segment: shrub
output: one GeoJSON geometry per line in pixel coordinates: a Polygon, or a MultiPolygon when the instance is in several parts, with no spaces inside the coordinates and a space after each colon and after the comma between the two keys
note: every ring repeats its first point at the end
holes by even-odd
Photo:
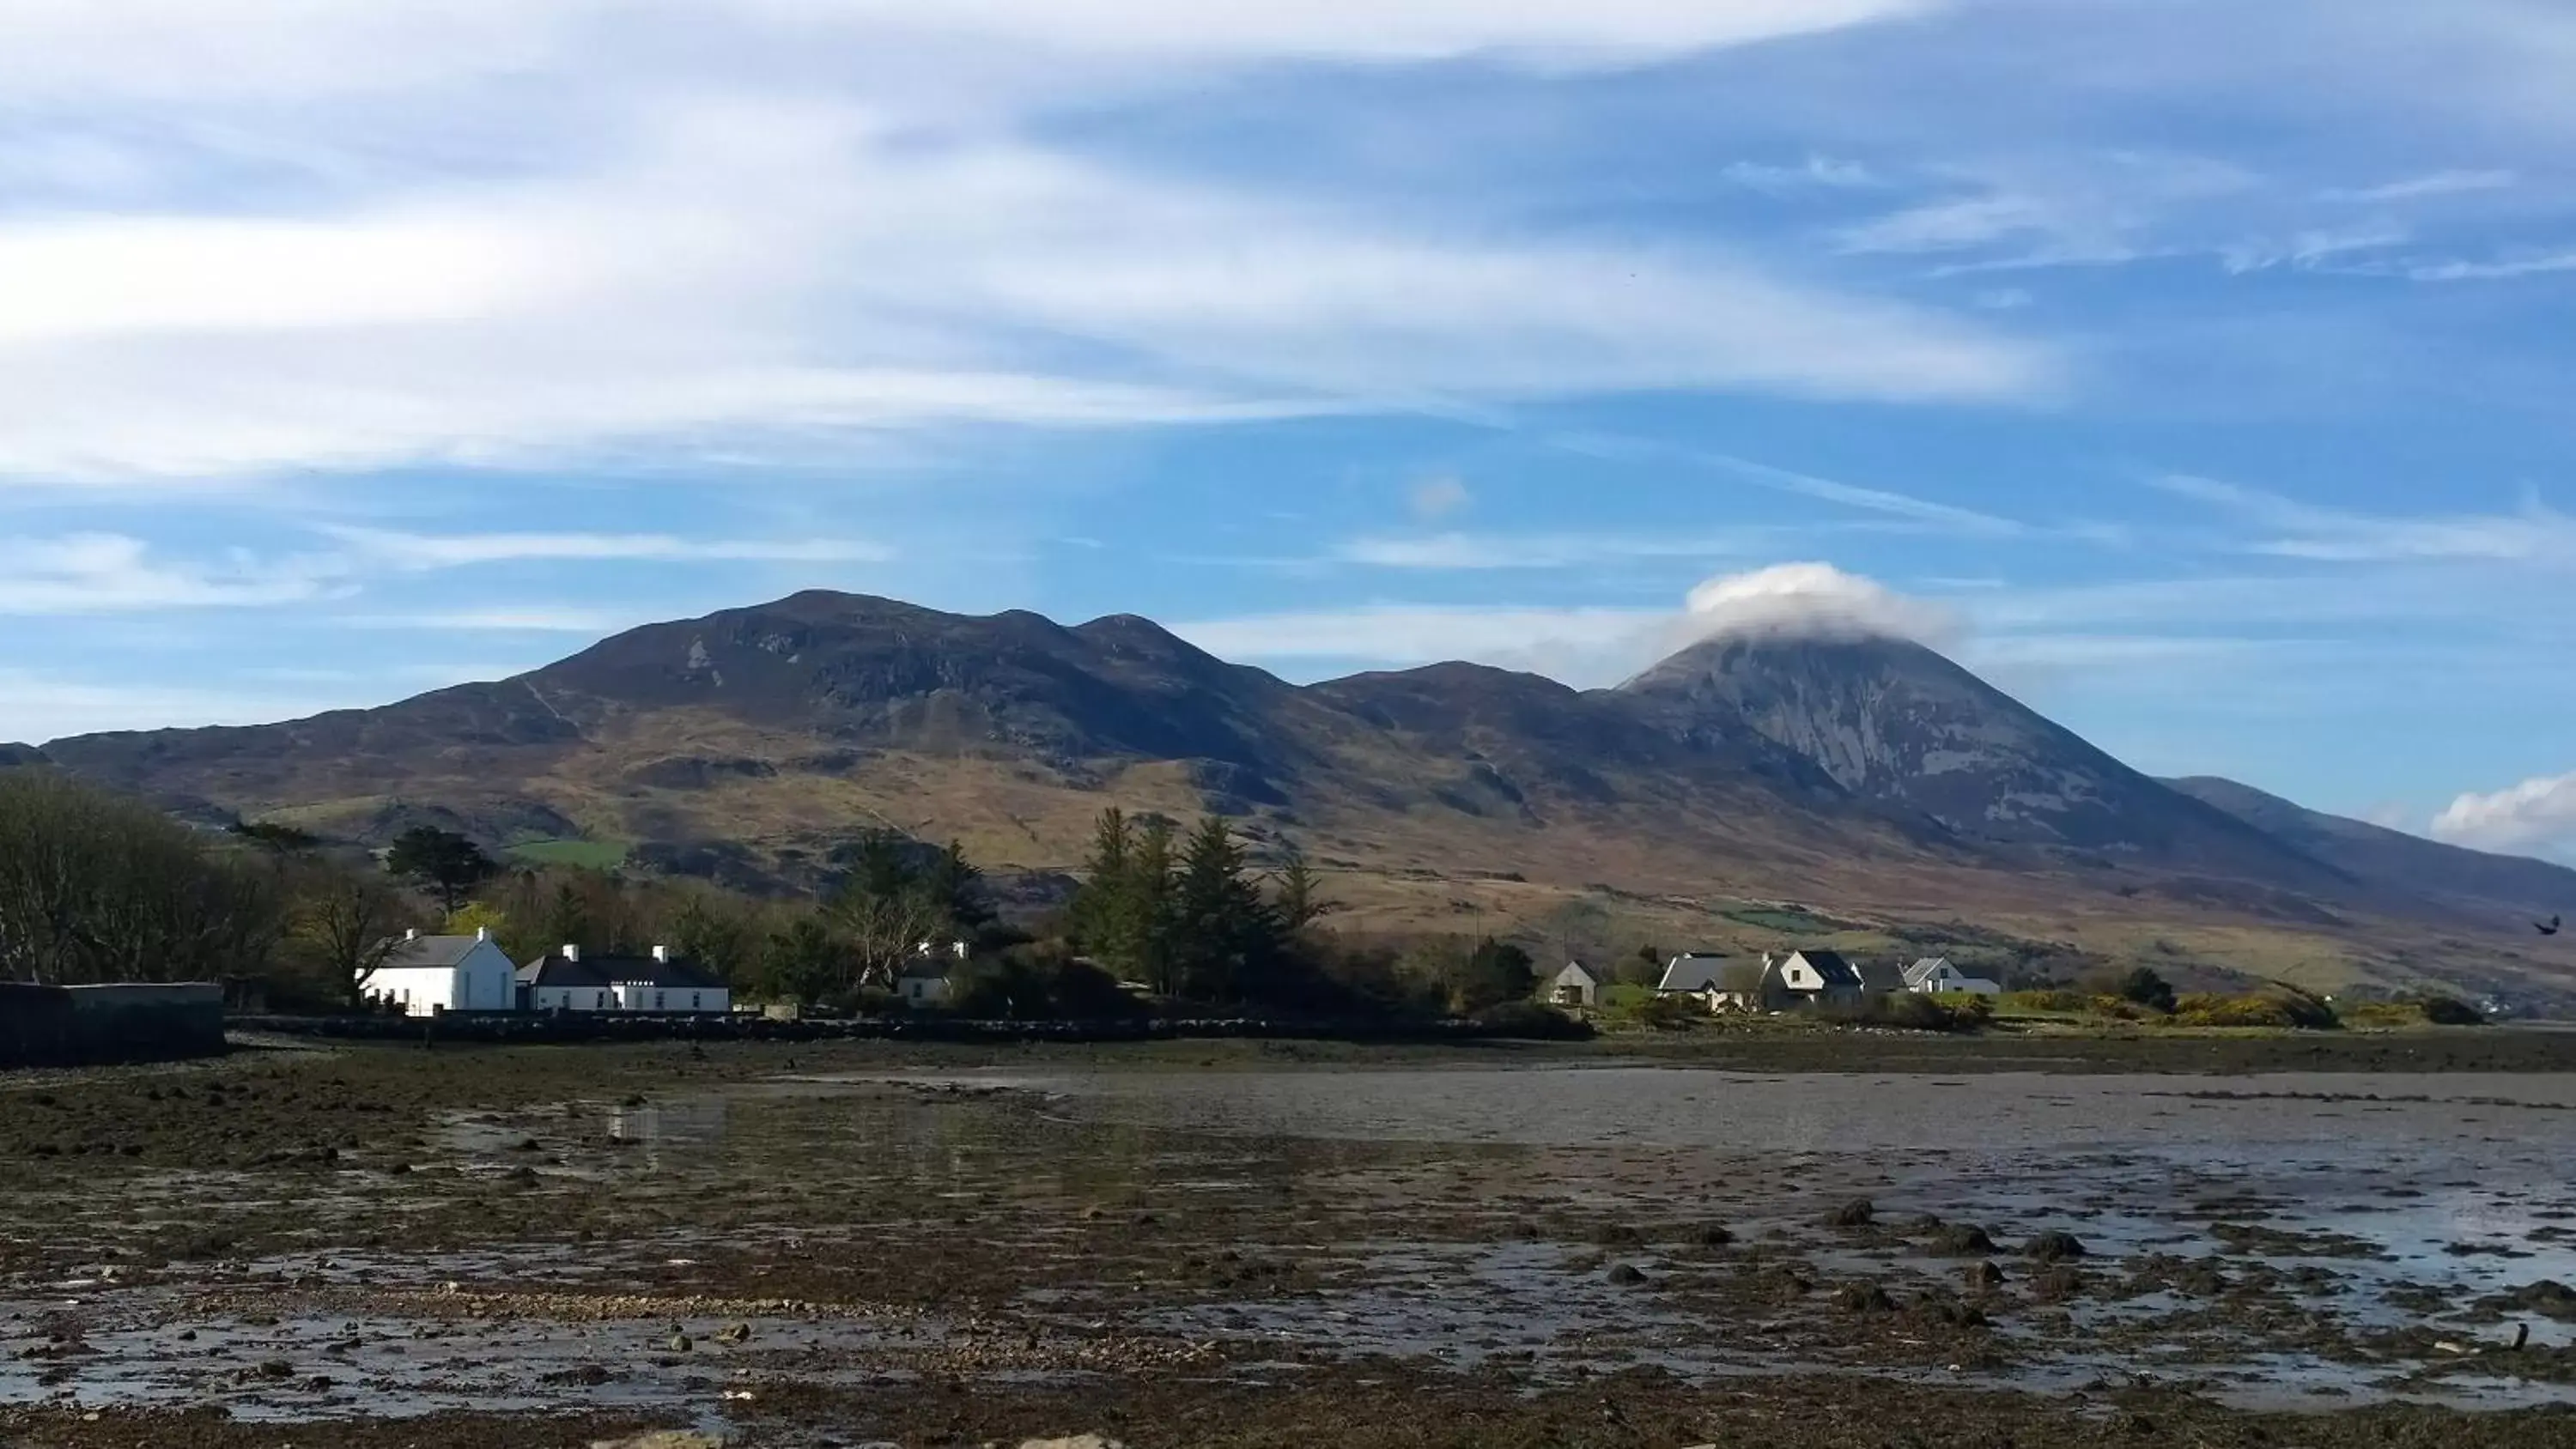
{"type": "Polygon", "coordinates": [[[1631,1008],[1629,1014],[1637,1023],[1659,1030],[1678,1030],[1708,1018],[1708,1012],[1698,999],[1687,996],[1657,996],[1649,997],[1631,1008]]]}
{"type": "Polygon", "coordinates": [[[2173,987],[2156,972],[2140,966],[2119,979],[2114,994],[2130,1002],[2159,1012],[2171,1013],[2176,1007],[2176,994],[2173,987]]]}
{"type": "Polygon", "coordinates": [[[1982,1027],[1990,1022],[1994,1014],[1993,1004],[1987,995],[1971,992],[1934,993],[1932,999],[1950,1014],[1954,1024],[1961,1027],[1982,1027]]]}
{"type": "Polygon", "coordinates": [[[1998,1003],[2006,1012],[2041,1013],[2081,1013],[2093,1009],[2093,998],[2085,992],[2064,987],[2006,992],[1998,1003]]]}
{"type": "Polygon", "coordinates": [[[2333,1010],[2321,999],[2292,987],[2280,986],[2266,991],[2237,995],[2194,993],[2179,997],[2170,1022],[2177,1026],[2329,1030],[2340,1024],[2333,1010]]]}
{"type": "Polygon", "coordinates": [[[1478,1026],[1499,1035],[1538,1040],[1588,1040],[1595,1034],[1589,1025],[1552,1008],[1528,1001],[1512,1001],[1489,1006],[1468,1018],[1478,1026]]]}
{"type": "Polygon", "coordinates": [[[2477,1009],[2455,998],[2438,994],[2427,994],[2419,1003],[2424,1020],[2436,1025],[2453,1026],[2467,1026],[2483,1024],[2484,1017],[2477,1009]]]}
{"type": "Polygon", "coordinates": [[[1819,1013],[1824,1019],[1843,1024],[1926,1031],[1949,1031],[1973,1028],[1985,1019],[1982,1014],[1972,1021],[1929,995],[1910,992],[1897,992],[1875,996],[1857,1004],[1829,1006],[1819,1013]]]}

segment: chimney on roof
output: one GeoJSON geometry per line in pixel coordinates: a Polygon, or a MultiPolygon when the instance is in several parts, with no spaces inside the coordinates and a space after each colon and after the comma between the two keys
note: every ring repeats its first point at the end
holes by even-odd
{"type": "Polygon", "coordinates": [[[416,941],[419,937],[419,930],[415,927],[405,929],[405,941],[416,941]]]}
{"type": "Polygon", "coordinates": [[[560,954],[567,962],[578,963],[580,959],[580,947],[575,943],[566,943],[560,947],[560,954]]]}
{"type": "Polygon", "coordinates": [[[476,930],[476,939],[479,942],[490,940],[490,928],[486,926],[478,926],[476,930]]]}
{"type": "Polygon", "coordinates": [[[670,958],[668,946],[657,944],[651,948],[652,958],[658,963],[663,963],[667,964],[670,958]]]}
{"type": "Polygon", "coordinates": [[[967,959],[968,953],[968,943],[961,940],[952,943],[954,957],[961,961],[967,959]]]}

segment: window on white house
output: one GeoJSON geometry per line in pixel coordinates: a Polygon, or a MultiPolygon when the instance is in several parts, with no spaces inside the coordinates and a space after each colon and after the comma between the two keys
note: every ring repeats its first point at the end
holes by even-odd
{"type": "Polygon", "coordinates": [[[654,1007],[657,1011],[663,1009],[665,1005],[664,993],[658,991],[654,993],[654,1007]]]}
{"type": "Polygon", "coordinates": [[[608,993],[604,990],[596,993],[595,1006],[604,1010],[608,1004],[608,993]]]}
{"type": "Polygon", "coordinates": [[[691,1008],[694,1010],[702,1008],[702,993],[692,993],[691,998],[691,1008]]]}

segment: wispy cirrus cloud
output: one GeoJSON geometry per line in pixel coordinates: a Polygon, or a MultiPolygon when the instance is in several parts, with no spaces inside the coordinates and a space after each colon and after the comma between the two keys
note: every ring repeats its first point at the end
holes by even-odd
{"type": "Polygon", "coordinates": [[[2455,196],[2512,189],[2521,180],[2517,172],[2499,169],[2445,169],[2367,186],[2351,188],[2331,188],[2318,194],[2321,199],[2333,202],[2375,204],[2455,196]]]}
{"type": "Polygon", "coordinates": [[[2265,535],[2240,544],[2241,551],[2319,562],[2352,563],[2447,560],[2576,564],[2576,520],[2531,498],[2518,512],[2504,514],[2376,515],[2300,502],[2276,493],[2192,475],[2166,475],[2151,481],[2163,491],[2217,507],[2265,531],[2265,535]]]}
{"type": "Polygon", "coordinates": [[[143,539],[116,533],[85,533],[46,538],[0,539],[0,615],[95,615],[160,610],[263,607],[310,602],[340,587],[322,571],[300,565],[270,565],[239,555],[214,563],[170,559],[143,539]]]}
{"type": "Polygon", "coordinates": [[[1561,569],[1651,559],[1715,559],[1740,556],[1757,548],[1769,531],[1747,530],[1727,535],[1615,534],[1556,533],[1552,534],[1448,533],[1421,536],[1360,538],[1336,545],[1328,557],[1335,562],[1384,569],[1436,571],[1477,571],[1561,569]]]}
{"type": "Polygon", "coordinates": [[[894,556],[891,547],[871,541],[842,539],[689,539],[667,534],[534,533],[478,533],[437,535],[330,525],[323,530],[369,565],[407,571],[459,568],[491,563],[611,561],[828,563],[882,562],[894,556]]]}

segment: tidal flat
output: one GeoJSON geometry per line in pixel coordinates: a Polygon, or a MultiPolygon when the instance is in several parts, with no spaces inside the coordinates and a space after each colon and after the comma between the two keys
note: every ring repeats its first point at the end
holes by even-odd
{"type": "Polygon", "coordinates": [[[1598,1049],[1369,1050],[1238,1042],[1085,1049],[808,1046],[251,1050],[208,1064],[0,1078],[0,1445],[587,1445],[663,1428],[747,1446],[970,1445],[1095,1432],[1133,1445],[2576,1444],[2576,1076],[2502,1034],[2480,1071],[2397,1040],[2317,1065],[2301,1044],[2176,1070],[1854,1039],[1826,1066],[1752,1051],[1685,1061],[1598,1049]]]}

